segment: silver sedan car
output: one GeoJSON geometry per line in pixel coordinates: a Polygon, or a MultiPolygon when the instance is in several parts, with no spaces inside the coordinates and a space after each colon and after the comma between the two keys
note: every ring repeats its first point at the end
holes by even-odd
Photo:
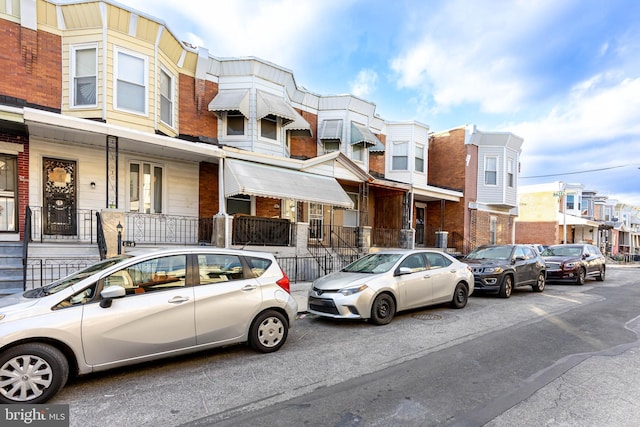
{"type": "Polygon", "coordinates": [[[135,255],[108,259],[43,287],[0,298],[0,403],[32,404],[45,402],[62,388],[70,375],[83,374],[170,356],[238,343],[246,342],[257,351],[265,353],[276,351],[284,344],[297,312],[297,303],[290,294],[289,280],[272,255],[267,253],[202,247],[182,248],[154,250],[135,255]]]}
{"type": "Polygon", "coordinates": [[[386,250],[370,254],[361,258],[339,271],[317,279],[309,290],[308,301],[309,312],[317,315],[335,318],[356,319],[366,319],[377,325],[389,324],[397,311],[449,302],[455,308],[464,308],[474,289],[474,276],[468,266],[443,252],[435,250],[386,250]]]}

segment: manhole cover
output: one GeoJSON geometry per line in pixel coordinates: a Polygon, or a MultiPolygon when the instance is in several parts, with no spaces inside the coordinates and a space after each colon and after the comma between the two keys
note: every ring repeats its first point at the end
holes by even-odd
{"type": "Polygon", "coordinates": [[[444,317],[438,314],[422,313],[418,313],[411,316],[419,320],[442,320],[443,318],[444,317]]]}

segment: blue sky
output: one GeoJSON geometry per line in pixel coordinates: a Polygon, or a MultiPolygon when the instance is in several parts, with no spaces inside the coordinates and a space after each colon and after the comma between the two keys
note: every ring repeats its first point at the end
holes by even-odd
{"type": "Polygon", "coordinates": [[[385,120],[415,120],[427,124],[434,133],[472,123],[484,131],[509,131],[524,138],[520,176],[520,185],[559,181],[579,184],[625,203],[640,206],[640,2],[635,0],[482,0],[182,0],[121,0],[120,3],[162,20],[179,39],[207,48],[210,54],[220,58],[255,56],[291,70],[298,85],[318,94],[329,95],[349,93],[375,103],[377,113],[385,120]]]}

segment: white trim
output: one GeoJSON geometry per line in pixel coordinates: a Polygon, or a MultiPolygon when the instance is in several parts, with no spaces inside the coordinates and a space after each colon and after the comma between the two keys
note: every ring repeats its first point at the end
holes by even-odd
{"type": "Polygon", "coordinates": [[[98,43],[85,43],[87,44],[69,45],[69,65],[70,69],[69,76],[69,108],[74,110],[81,109],[95,109],[98,105],[98,99],[99,75],[98,50],[99,48],[98,43]],[[95,104],[87,104],[77,105],[75,104],[76,92],[76,88],[75,81],[76,77],[77,56],[77,52],[83,50],[89,50],[92,49],[95,51],[94,61],[95,60],[95,104]]]}
{"type": "MultiPolygon", "coordinates": [[[[113,106],[114,110],[120,111],[143,116],[148,117],[149,111],[149,60],[148,56],[117,46],[113,47],[114,54],[113,63],[114,61],[113,72],[113,106]],[[117,97],[119,77],[118,73],[119,61],[119,55],[121,54],[142,60],[144,65],[144,75],[143,79],[144,93],[144,112],[121,107],[118,106],[118,101],[117,97]]],[[[123,82],[133,83],[128,81],[124,80],[123,82]]],[[[137,82],[132,84],[138,85],[137,82]]]]}

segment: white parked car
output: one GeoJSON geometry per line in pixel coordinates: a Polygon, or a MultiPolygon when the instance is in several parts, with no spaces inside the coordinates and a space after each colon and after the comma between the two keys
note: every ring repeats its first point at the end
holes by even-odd
{"type": "Polygon", "coordinates": [[[297,313],[297,305],[289,290],[289,280],[272,255],[267,253],[202,247],[182,248],[155,250],[105,260],[46,286],[0,298],[0,403],[32,404],[45,402],[62,388],[70,375],[83,374],[225,345],[246,342],[257,351],[266,353],[276,351],[284,344],[297,313]]]}
{"type": "Polygon", "coordinates": [[[431,305],[450,302],[453,308],[464,308],[474,289],[474,277],[469,266],[439,250],[386,250],[366,255],[339,271],[315,280],[308,294],[308,304],[309,312],[317,315],[335,318],[356,319],[366,319],[377,325],[389,324],[398,311],[431,305]]]}

